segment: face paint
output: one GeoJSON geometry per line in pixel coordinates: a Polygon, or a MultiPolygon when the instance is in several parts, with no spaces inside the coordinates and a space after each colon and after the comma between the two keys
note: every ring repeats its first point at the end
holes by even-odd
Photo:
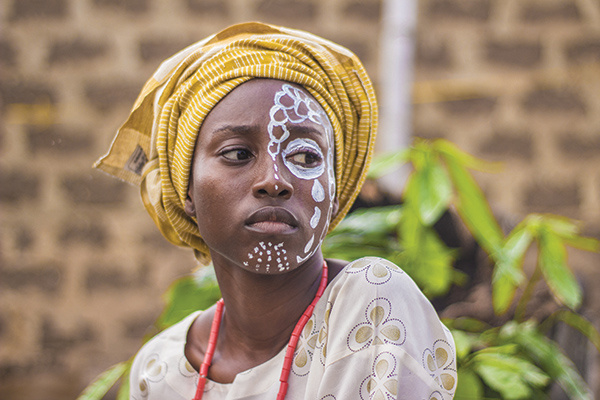
{"type": "Polygon", "coordinates": [[[288,158],[288,156],[295,153],[299,154],[303,152],[311,152],[316,155],[320,159],[325,161],[321,149],[315,141],[305,138],[299,138],[301,139],[296,139],[290,142],[282,153],[282,157],[285,165],[295,176],[301,179],[307,179],[305,180],[315,179],[322,175],[325,168],[325,162],[323,162],[316,167],[305,167],[300,164],[295,163],[292,158],[288,158]]]}
{"type": "Polygon", "coordinates": [[[302,88],[281,81],[266,79],[254,79],[235,88],[212,109],[203,122],[196,146],[193,162],[193,173],[190,177],[189,198],[186,202],[186,213],[198,220],[198,228],[216,262],[232,262],[249,271],[261,274],[285,272],[296,268],[316,253],[327,231],[335,203],[334,153],[333,130],[322,106],[302,88]],[[252,216],[262,208],[273,208],[273,215],[260,214],[252,216]]]}
{"type": "MultiPolygon", "coordinates": [[[[328,199],[327,211],[324,216],[321,208],[315,206],[309,225],[315,231],[302,249],[302,254],[296,256],[296,261],[299,265],[315,253],[324,239],[328,229],[333,207],[333,200],[335,196],[335,181],[333,161],[333,130],[327,116],[321,106],[302,90],[288,84],[283,84],[280,90],[275,93],[273,100],[273,105],[269,111],[269,123],[267,127],[269,138],[267,151],[273,161],[273,173],[276,180],[280,178],[278,159],[280,157],[288,171],[299,179],[313,181],[311,192],[313,200],[318,204],[328,199]],[[308,120],[323,127],[325,131],[325,139],[327,143],[327,154],[323,153],[321,146],[315,141],[309,138],[295,138],[285,145],[290,136],[289,124],[303,123],[308,120]],[[304,162],[302,158],[311,155],[322,161],[313,167],[304,162]],[[315,232],[325,217],[321,232],[315,232]],[[326,179],[323,184],[318,180],[325,174],[326,179]],[[301,160],[294,159],[297,154],[301,160]]],[[[258,272],[261,268],[269,274],[271,267],[276,267],[279,272],[290,268],[283,242],[273,247],[273,254],[267,254],[267,248],[271,248],[269,243],[260,242],[253,252],[247,253],[248,261],[243,262],[246,267],[254,267],[258,272]]],[[[275,190],[279,190],[279,185],[275,184],[275,190]]]]}
{"type": "Polygon", "coordinates": [[[314,213],[311,219],[310,224],[313,229],[315,229],[318,224],[320,219],[321,213],[320,209],[317,207],[315,207],[314,212],[314,213]]]}
{"type": "Polygon", "coordinates": [[[270,242],[259,242],[258,246],[254,247],[253,252],[247,254],[249,261],[242,262],[245,267],[254,267],[256,271],[259,271],[261,267],[264,267],[266,272],[269,273],[271,267],[276,267],[280,271],[282,271],[289,268],[289,264],[286,250],[283,247],[284,243],[282,242],[274,245],[270,242]]]}
{"type": "MultiPolygon", "coordinates": [[[[314,180],[311,193],[315,202],[320,203],[325,200],[326,194],[322,184],[318,179],[326,169],[327,171],[329,206],[326,223],[316,243],[314,234],[304,248],[304,256],[297,255],[296,260],[300,263],[312,256],[322,242],[327,232],[333,207],[333,199],[335,195],[335,180],[333,168],[333,131],[327,116],[319,104],[303,91],[285,83],[274,97],[274,104],[270,111],[270,120],[268,131],[270,139],[268,151],[274,162],[274,170],[277,171],[277,156],[281,153],[284,164],[293,175],[301,179],[314,180]],[[289,136],[288,124],[301,123],[308,120],[325,128],[328,147],[327,155],[325,157],[321,148],[314,140],[307,138],[299,138],[292,140],[282,152],[281,145],[289,136]],[[313,152],[314,157],[324,161],[315,167],[307,167],[295,161],[293,155],[313,152]]],[[[316,207],[310,221],[311,228],[316,229],[322,217],[320,208],[316,207]]],[[[278,179],[277,173],[274,178],[278,179]]]]}
{"type": "Polygon", "coordinates": [[[311,192],[313,199],[317,202],[321,202],[323,201],[325,197],[325,193],[323,187],[319,181],[315,180],[313,184],[312,190],[311,192]]]}

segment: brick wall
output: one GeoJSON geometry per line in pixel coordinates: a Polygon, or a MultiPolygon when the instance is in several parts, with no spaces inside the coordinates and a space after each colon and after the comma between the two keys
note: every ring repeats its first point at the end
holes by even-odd
{"type": "Polygon", "coordinates": [[[347,45],[361,56],[370,72],[375,72],[380,1],[345,0],[325,2],[310,0],[8,0],[0,3],[0,106],[3,121],[0,130],[0,399],[72,399],[96,375],[114,363],[129,358],[139,347],[141,339],[162,308],[160,296],[172,280],[190,271],[196,264],[190,252],[170,246],[158,233],[139,200],[137,189],[90,169],[93,162],[107,150],[114,133],[126,116],[144,82],[163,59],[189,44],[231,24],[248,20],[259,20],[309,30],[347,45]]]}
{"type": "MultiPolygon", "coordinates": [[[[518,219],[529,212],[548,212],[562,214],[583,221],[586,234],[600,238],[600,2],[585,0],[420,0],[419,5],[419,19],[416,37],[415,105],[413,112],[414,135],[430,138],[442,137],[451,140],[470,153],[485,159],[503,162],[503,170],[496,174],[476,174],[477,178],[497,211],[518,219]]],[[[600,293],[596,289],[600,283],[600,255],[571,251],[568,256],[586,290],[586,313],[600,328],[600,293]]],[[[595,389],[596,396],[600,396],[600,376],[597,369],[590,377],[590,383],[595,389]]]]}
{"type": "MultiPolygon", "coordinates": [[[[160,237],[141,205],[136,189],[90,169],[95,159],[105,151],[144,82],[161,60],[188,44],[233,23],[254,19],[309,30],[350,47],[362,58],[376,82],[380,0],[8,0],[0,3],[0,187],[0,394],[9,399],[72,399],[95,374],[133,354],[161,307],[160,295],[172,280],[190,271],[195,264],[190,252],[170,246],[160,237]]],[[[562,1],[420,0],[417,39],[414,133],[423,137],[446,137],[471,153],[489,159],[506,161],[503,173],[477,176],[496,207],[514,215],[532,211],[551,211],[583,219],[589,232],[600,237],[600,5],[594,0],[562,1]]],[[[574,262],[586,282],[598,282],[598,273],[593,270],[600,260],[574,253],[574,262]]],[[[599,294],[591,292],[592,304],[600,304],[599,294]]]]}

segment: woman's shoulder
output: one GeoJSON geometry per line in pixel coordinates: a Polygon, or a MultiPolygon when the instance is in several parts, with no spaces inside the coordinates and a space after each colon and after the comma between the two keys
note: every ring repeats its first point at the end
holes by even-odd
{"type": "Polygon", "coordinates": [[[194,390],[194,378],[196,373],[186,359],[184,353],[184,348],[189,328],[201,311],[196,311],[175,324],[159,333],[144,345],[135,356],[130,373],[131,398],[147,398],[151,391],[154,398],[186,398],[178,396],[194,390]]]}
{"type": "Polygon", "coordinates": [[[363,287],[367,292],[374,291],[383,292],[396,291],[400,286],[411,292],[422,294],[409,275],[404,272],[399,266],[388,260],[378,257],[364,257],[350,262],[342,262],[339,260],[332,260],[336,277],[330,281],[332,286],[358,286],[363,287]]]}
{"type": "MultiPolygon", "coordinates": [[[[454,342],[451,333],[440,320],[433,306],[406,272],[391,261],[376,257],[364,257],[349,263],[342,268],[332,282],[327,302],[327,309],[320,335],[326,339],[327,355],[321,357],[326,365],[339,365],[340,369],[353,363],[353,368],[365,368],[369,371],[376,371],[382,365],[395,365],[399,382],[419,376],[418,381],[451,395],[454,390],[456,381],[456,367],[454,342]],[[437,376],[448,377],[442,388],[435,380],[437,376]]],[[[444,395],[437,398],[449,398],[444,395]]]]}
{"type": "Polygon", "coordinates": [[[411,352],[414,357],[440,339],[447,343],[449,347],[454,347],[451,334],[441,321],[431,303],[414,282],[401,268],[388,260],[376,257],[365,257],[349,263],[342,269],[332,283],[328,298],[329,317],[346,337],[344,341],[352,352],[368,347],[368,341],[360,336],[369,333],[373,335],[372,339],[381,336],[377,342],[406,347],[417,345],[411,352]]]}
{"type": "Polygon", "coordinates": [[[196,318],[200,315],[201,311],[197,311],[192,313],[178,322],[162,331],[156,335],[146,343],[142,347],[135,356],[133,367],[134,371],[138,366],[140,367],[146,362],[149,357],[159,358],[165,360],[173,357],[177,358],[183,354],[184,348],[186,342],[188,330],[196,318]]]}

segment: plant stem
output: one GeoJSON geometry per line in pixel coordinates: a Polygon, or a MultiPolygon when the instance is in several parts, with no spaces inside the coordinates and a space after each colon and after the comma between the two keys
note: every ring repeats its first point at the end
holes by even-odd
{"type": "Polygon", "coordinates": [[[542,276],[542,272],[538,263],[531,277],[528,282],[524,291],[517,305],[515,312],[515,320],[519,322],[524,322],[525,314],[527,310],[527,305],[533,293],[536,283],[540,280],[542,276]]]}

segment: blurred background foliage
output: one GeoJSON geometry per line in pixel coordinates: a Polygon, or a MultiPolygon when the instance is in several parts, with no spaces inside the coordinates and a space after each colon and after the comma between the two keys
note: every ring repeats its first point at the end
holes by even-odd
{"type": "MultiPolygon", "coordinates": [[[[460,250],[445,243],[436,229],[436,223],[447,213],[457,214],[477,243],[486,253],[492,273],[491,278],[492,306],[495,314],[504,317],[499,325],[466,316],[444,319],[444,323],[451,329],[456,343],[458,370],[458,384],[455,399],[548,399],[551,385],[558,385],[569,399],[593,399],[593,394],[571,360],[548,333],[557,322],[563,322],[580,332],[600,351],[600,334],[589,321],[577,312],[582,302],[582,290],[567,261],[567,246],[598,253],[600,244],[597,240],[581,236],[579,223],[561,216],[546,214],[530,214],[507,233],[502,230],[485,197],[469,170],[493,172],[499,169],[499,164],[485,162],[462,151],[449,141],[441,139],[430,141],[416,138],[412,146],[405,150],[377,157],[370,168],[369,178],[376,179],[405,164],[411,165],[411,172],[405,184],[401,204],[357,209],[350,214],[327,238],[322,247],[326,257],[351,260],[366,256],[383,257],[395,263],[408,273],[431,300],[445,296],[453,287],[467,285],[471,276],[455,267],[460,250]],[[544,281],[556,304],[555,311],[541,321],[529,316],[528,310],[535,287],[544,281]],[[524,258],[531,247],[537,249],[537,260],[531,274],[524,271],[524,258]]],[[[213,269],[204,268],[191,275],[175,281],[164,296],[165,308],[155,324],[155,330],[147,338],[177,322],[193,311],[210,307],[220,296],[213,269]]],[[[128,399],[128,381],[129,361],[115,365],[97,378],[80,396],[80,400],[101,399],[117,381],[122,380],[118,400],[128,399]]]]}

